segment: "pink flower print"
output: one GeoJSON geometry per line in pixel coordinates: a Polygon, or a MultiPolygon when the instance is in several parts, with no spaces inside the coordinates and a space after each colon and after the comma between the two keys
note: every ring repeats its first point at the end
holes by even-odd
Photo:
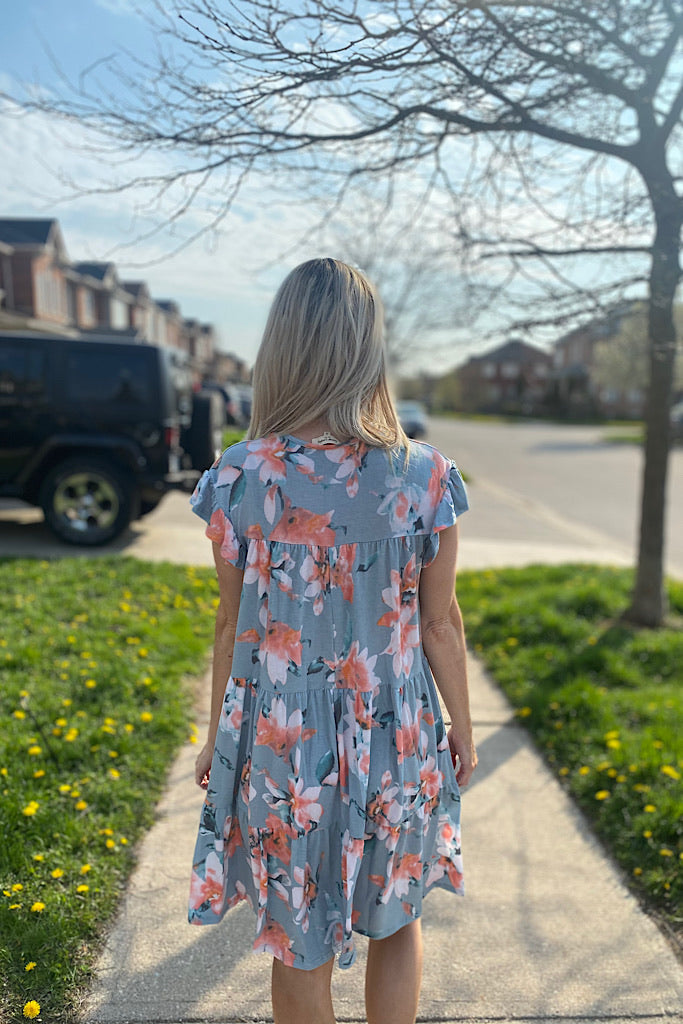
{"type": "Polygon", "coordinates": [[[301,629],[295,630],[283,622],[275,621],[268,613],[268,618],[265,636],[261,642],[258,655],[261,664],[265,664],[270,680],[285,686],[290,661],[296,666],[300,666],[302,654],[301,629]]]}
{"type": "Polygon", "coordinates": [[[350,832],[347,828],[343,834],[342,845],[342,879],[344,896],[348,899],[350,892],[350,882],[356,878],[364,849],[364,840],[361,838],[351,838],[350,832]]]}
{"type": "Polygon", "coordinates": [[[268,916],[266,916],[266,922],[261,932],[252,945],[255,952],[266,952],[280,960],[287,966],[293,966],[295,958],[290,948],[292,943],[283,926],[268,916]]]}
{"type": "Polygon", "coordinates": [[[242,839],[238,820],[232,816],[228,816],[225,821],[223,832],[224,838],[226,842],[224,856],[226,860],[233,856],[238,847],[242,846],[242,839]]]}
{"type": "Polygon", "coordinates": [[[284,438],[273,435],[247,442],[246,448],[250,452],[244,462],[244,469],[254,469],[259,468],[259,478],[263,484],[269,484],[275,481],[284,481],[286,477],[286,466],[285,457],[287,453],[287,444],[284,438]]]}
{"type": "Polygon", "coordinates": [[[338,547],[333,554],[333,560],[330,570],[331,585],[341,589],[344,600],[349,602],[353,601],[354,581],[352,572],[356,557],[357,544],[345,544],[338,547]]]}
{"type": "Polygon", "coordinates": [[[239,557],[240,546],[231,521],[226,517],[222,508],[217,508],[213,513],[204,534],[212,541],[220,545],[220,552],[223,560],[236,562],[239,557]]]}
{"type": "Polygon", "coordinates": [[[359,482],[358,472],[361,468],[363,459],[368,449],[364,443],[353,442],[325,452],[327,458],[331,461],[340,464],[334,479],[341,481],[345,479],[347,495],[352,498],[358,494],[359,482]]]}
{"type": "Polygon", "coordinates": [[[402,806],[395,798],[399,790],[398,784],[394,784],[390,771],[385,771],[381,780],[382,788],[378,790],[368,803],[367,812],[369,817],[378,828],[378,834],[381,839],[386,839],[387,825],[395,826],[402,818],[402,806]]]}
{"type": "Polygon", "coordinates": [[[305,597],[314,599],[313,608],[316,615],[321,614],[323,610],[324,594],[329,590],[330,576],[329,562],[319,547],[313,547],[312,551],[305,557],[300,570],[300,575],[308,585],[304,593],[305,597]]]}
{"type": "Polygon", "coordinates": [[[271,535],[271,540],[293,543],[308,544],[315,544],[326,547],[333,546],[335,539],[335,532],[329,525],[335,510],[325,513],[316,513],[304,508],[292,506],[290,498],[285,496],[283,513],[271,535]]]}
{"type": "Polygon", "coordinates": [[[269,546],[265,540],[261,539],[253,541],[249,546],[245,570],[243,579],[245,584],[258,583],[258,596],[260,597],[267,593],[269,588],[271,563],[269,546]]]}
{"type": "Polygon", "coordinates": [[[310,864],[306,863],[305,868],[295,867],[293,871],[293,878],[296,885],[292,887],[292,907],[299,912],[294,920],[301,925],[304,934],[309,930],[309,911],[316,899],[318,892],[318,881],[311,868],[310,864]]]}
{"type": "Polygon", "coordinates": [[[422,712],[422,707],[418,705],[414,718],[408,704],[404,703],[401,710],[401,726],[396,729],[395,738],[399,764],[407,757],[412,757],[418,752],[420,735],[420,724],[422,712]]]}
{"type": "Polygon", "coordinates": [[[214,914],[220,915],[222,908],[224,895],[223,882],[223,868],[221,862],[215,852],[209,852],[204,867],[204,877],[193,870],[191,878],[190,907],[195,910],[208,903],[214,914]]]}
{"type": "Polygon", "coordinates": [[[279,757],[287,757],[302,733],[303,717],[301,709],[297,709],[287,718],[287,710],[285,701],[281,698],[276,696],[272,702],[269,714],[265,714],[263,708],[260,712],[257,724],[257,734],[254,744],[268,746],[279,757]]]}
{"type": "Polygon", "coordinates": [[[377,694],[381,680],[373,672],[378,655],[369,656],[367,647],[363,651],[359,651],[359,641],[354,641],[346,657],[334,663],[334,668],[337,687],[366,693],[371,692],[377,694]]]}
{"type": "Polygon", "coordinates": [[[414,553],[401,574],[396,570],[392,570],[390,576],[391,586],[382,591],[383,602],[389,606],[390,611],[385,613],[378,621],[378,625],[393,627],[389,645],[382,653],[393,655],[393,670],[397,678],[403,673],[407,675],[411,670],[414,656],[413,650],[421,644],[418,623],[410,623],[417,613],[417,584],[416,559],[414,553]]]}
{"type": "Polygon", "coordinates": [[[297,832],[286,822],[270,811],[266,817],[265,830],[261,832],[261,840],[263,849],[267,856],[275,857],[285,864],[289,865],[291,858],[291,840],[297,837],[297,832]]]}
{"type": "Polygon", "coordinates": [[[233,484],[240,476],[242,471],[237,467],[230,465],[226,465],[218,470],[216,477],[216,486],[227,486],[233,484]]]}
{"type": "Polygon", "coordinates": [[[440,770],[437,768],[435,759],[430,754],[420,768],[420,789],[425,800],[431,802],[438,800],[439,795],[443,780],[443,776],[440,770]]]}
{"type": "Polygon", "coordinates": [[[397,534],[406,533],[412,533],[415,529],[419,518],[420,494],[410,487],[403,489],[404,480],[400,477],[388,477],[387,482],[388,492],[379,506],[377,512],[381,515],[389,514],[392,531],[397,534]]]}
{"type": "Polygon", "coordinates": [[[386,903],[392,895],[401,898],[407,896],[411,881],[418,882],[422,879],[422,862],[419,854],[410,854],[406,853],[399,859],[388,865],[391,869],[387,885],[381,897],[381,902],[386,903]]]}
{"type": "Polygon", "coordinates": [[[290,811],[291,817],[301,832],[305,833],[311,830],[313,823],[319,823],[323,813],[323,807],[317,800],[321,792],[321,786],[304,788],[304,780],[300,777],[296,779],[290,777],[288,782],[290,798],[290,811]]]}

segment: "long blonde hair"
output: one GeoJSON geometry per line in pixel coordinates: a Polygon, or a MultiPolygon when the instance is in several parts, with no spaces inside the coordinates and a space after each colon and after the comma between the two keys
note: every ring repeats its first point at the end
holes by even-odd
{"type": "Polygon", "coordinates": [[[288,434],[303,424],[325,416],[331,432],[341,440],[357,438],[376,448],[408,447],[409,442],[399,422],[387,385],[382,306],[376,291],[360,271],[333,258],[317,258],[301,264],[290,273],[280,287],[273,302],[255,364],[252,414],[247,439],[253,439],[273,433],[288,434]]]}

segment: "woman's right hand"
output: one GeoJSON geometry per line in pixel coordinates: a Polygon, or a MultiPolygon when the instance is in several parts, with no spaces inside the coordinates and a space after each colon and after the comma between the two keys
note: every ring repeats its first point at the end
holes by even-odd
{"type": "Polygon", "coordinates": [[[198,755],[195,762],[195,783],[203,789],[207,789],[209,781],[213,752],[213,748],[207,742],[198,755]]]}
{"type": "Polygon", "coordinates": [[[448,730],[448,740],[454,767],[456,771],[456,777],[459,787],[463,788],[467,786],[478,763],[477,753],[471,735],[467,741],[462,741],[458,739],[453,727],[448,730]]]}

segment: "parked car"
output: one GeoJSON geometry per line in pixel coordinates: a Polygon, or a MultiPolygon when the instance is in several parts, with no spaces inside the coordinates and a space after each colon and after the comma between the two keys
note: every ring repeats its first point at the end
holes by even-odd
{"type": "Polygon", "coordinates": [[[231,426],[244,429],[248,426],[251,415],[252,386],[230,383],[221,384],[211,381],[207,381],[202,384],[203,389],[217,392],[224,402],[226,414],[226,422],[231,426]]]}
{"type": "Polygon", "coordinates": [[[417,439],[425,437],[427,432],[427,419],[425,409],[419,402],[403,400],[398,402],[396,407],[401,425],[408,437],[417,439]]]}
{"type": "Polygon", "coordinates": [[[72,544],[101,545],[115,538],[134,519],[153,510],[168,491],[175,488],[192,489],[201,471],[209,465],[220,450],[224,420],[221,403],[213,395],[193,394],[191,377],[183,354],[157,346],[99,336],[85,339],[0,332],[0,496],[18,498],[43,509],[47,525],[61,539],[72,544]]]}

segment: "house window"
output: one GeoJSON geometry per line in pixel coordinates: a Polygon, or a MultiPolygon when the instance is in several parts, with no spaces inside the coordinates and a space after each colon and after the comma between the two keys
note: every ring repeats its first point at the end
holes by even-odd
{"type": "Polygon", "coordinates": [[[519,369],[518,364],[511,362],[504,362],[501,368],[501,374],[503,378],[509,380],[516,379],[519,375],[519,369]]]}
{"type": "Polygon", "coordinates": [[[84,321],[88,324],[92,324],[96,322],[96,308],[95,297],[92,291],[85,287],[82,291],[82,309],[84,321]]]}
{"type": "Polygon", "coordinates": [[[113,296],[110,300],[110,318],[111,326],[117,329],[124,329],[129,326],[128,317],[128,307],[126,303],[119,299],[113,296]]]}
{"type": "Polygon", "coordinates": [[[493,378],[496,373],[496,367],[495,363],[491,362],[485,362],[482,367],[482,377],[489,379],[493,378]]]}
{"type": "Polygon", "coordinates": [[[538,363],[534,365],[534,373],[538,379],[543,379],[547,378],[548,374],[548,368],[546,364],[542,363],[538,363]]]}

